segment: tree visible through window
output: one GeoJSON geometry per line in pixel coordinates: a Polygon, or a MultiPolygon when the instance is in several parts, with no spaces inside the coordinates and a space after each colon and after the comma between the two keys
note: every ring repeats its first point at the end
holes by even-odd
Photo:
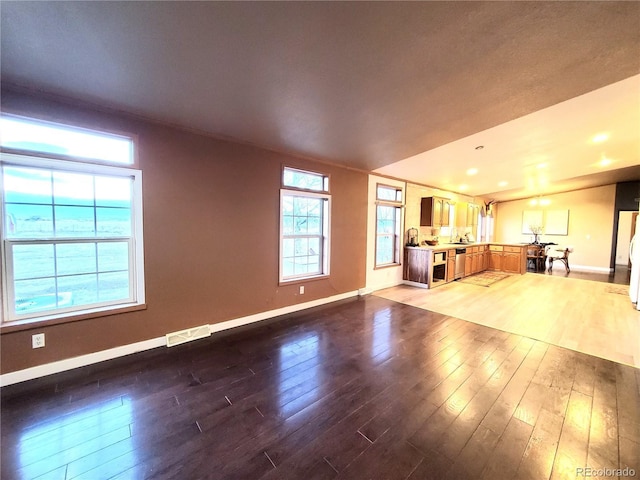
{"type": "Polygon", "coordinates": [[[330,195],[316,192],[328,192],[328,178],[322,175],[293,169],[284,168],[283,183],[284,187],[281,191],[281,241],[280,264],[280,281],[301,279],[328,274],[328,244],[329,210],[330,195]]]}
{"type": "Polygon", "coordinates": [[[398,188],[382,185],[377,185],[376,194],[377,201],[376,212],[376,235],[375,258],[375,266],[378,267],[399,264],[400,248],[401,211],[402,199],[402,190],[398,188]]]}

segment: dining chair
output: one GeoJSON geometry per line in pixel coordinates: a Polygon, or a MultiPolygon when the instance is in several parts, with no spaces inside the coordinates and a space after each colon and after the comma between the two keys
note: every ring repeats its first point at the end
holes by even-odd
{"type": "Polygon", "coordinates": [[[564,248],[558,248],[551,250],[547,253],[547,257],[549,260],[549,264],[548,271],[552,271],[553,262],[557,260],[563,262],[567,273],[570,273],[569,260],[569,254],[574,251],[574,247],[568,247],[564,248]]]}
{"type": "Polygon", "coordinates": [[[541,245],[531,244],[527,246],[527,270],[531,267],[536,271],[544,270],[546,261],[546,257],[545,248],[541,245]]]}

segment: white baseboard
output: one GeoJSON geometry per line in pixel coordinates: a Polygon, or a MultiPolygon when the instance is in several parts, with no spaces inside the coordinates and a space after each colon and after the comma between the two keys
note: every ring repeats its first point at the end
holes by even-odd
{"type": "MultiPolygon", "coordinates": [[[[575,265],[570,263],[570,269],[573,271],[582,272],[601,273],[608,274],[613,273],[613,269],[608,267],[600,267],[581,265],[575,265]]],[[[558,267],[563,270],[565,268],[563,262],[554,262],[554,268],[558,267]]]]}
{"type": "Polygon", "coordinates": [[[135,353],[155,348],[166,345],[166,338],[160,337],[84,355],[54,362],[0,375],[0,386],[5,386],[65,371],[135,353]]]}
{"type": "Polygon", "coordinates": [[[427,289],[430,287],[426,284],[412,281],[407,280],[403,280],[402,284],[416,287],[421,288],[427,289]]]}
{"type": "Polygon", "coordinates": [[[256,314],[210,325],[211,332],[213,333],[245,325],[267,319],[310,308],[356,296],[358,295],[358,290],[349,292],[303,303],[289,306],[265,312],[261,312],[256,314]]]}
{"type": "MultiPolygon", "coordinates": [[[[166,337],[162,336],[89,354],[79,356],[0,375],[0,387],[6,386],[89,365],[135,353],[159,347],[166,346],[166,337]]],[[[252,323],[290,313],[357,296],[358,290],[277,309],[210,325],[209,326],[212,333],[252,323]]]]}
{"type": "Polygon", "coordinates": [[[403,284],[403,280],[395,280],[390,282],[368,286],[360,290],[363,292],[359,295],[365,295],[373,293],[373,292],[397,286],[403,284]]]}

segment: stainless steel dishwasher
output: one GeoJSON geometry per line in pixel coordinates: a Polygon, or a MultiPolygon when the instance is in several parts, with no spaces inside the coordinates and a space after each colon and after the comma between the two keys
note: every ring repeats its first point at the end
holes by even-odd
{"type": "Polygon", "coordinates": [[[466,248],[456,248],[455,265],[455,274],[454,279],[458,279],[463,277],[464,275],[465,268],[466,248]]]}

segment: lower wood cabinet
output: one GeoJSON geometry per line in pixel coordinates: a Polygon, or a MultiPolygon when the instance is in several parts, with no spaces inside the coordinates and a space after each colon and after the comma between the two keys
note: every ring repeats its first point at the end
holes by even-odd
{"type": "MultiPolygon", "coordinates": [[[[466,248],[464,277],[487,270],[500,271],[521,274],[526,272],[526,247],[503,245],[480,245],[466,248]]],[[[434,269],[433,260],[433,250],[421,248],[404,248],[403,280],[429,285],[425,288],[431,288],[437,284],[447,283],[455,280],[455,249],[443,250],[436,251],[446,253],[446,272],[443,277],[444,281],[435,282],[435,276],[430,285],[430,274],[429,269],[434,269]]]]}
{"type": "Polygon", "coordinates": [[[521,252],[509,251],[505,250],[503,255],[502,266],[502,271],[509,273],[523,273],[523,269],[521,264],[522,256],[521,252]]]}
{"type": "Polygon", "coordinates": [[[500,271],[502,270],[502,264],[503,252],[490,251],[489,264],[489,270],[500,271]]]}
{"type": "Polygon", "coordinates": [[[405,280],[421,283],[428,284],[428,272],[430,261],[430,257],[433,253],[429,250],[416,248],[405,248],[404,253],[403,278],[405,280]]]}
{"type": "Polygon", "coordinates": [[[465,258],[465,264],[464,275],[465,277],[470,275],[473,273],[472,268],[472,255],[466,253],[465,258]]]}
{"type": "Polygon", "coordinates": [[[455,278],[455,249],[451,249],[453,250],[448,250],[447,255],[447,270],[446,281],[449,282],[453,281],[455,278]]]}
{"type": "Polygon", "coordinates": [[[501,245],[490,245],[489,250],[489,270],[498,271],[502,271],[506,273],[513,273],[522,274],[526,272],[526,247],[501,245]]]}
{"type": "Polygon", "coordinates": [[[481,271],[484,271],[489,269],[489,260],[490,256],[488,246],[485,246],[484,252],[482,252],[482,266],[481,271]]]}

